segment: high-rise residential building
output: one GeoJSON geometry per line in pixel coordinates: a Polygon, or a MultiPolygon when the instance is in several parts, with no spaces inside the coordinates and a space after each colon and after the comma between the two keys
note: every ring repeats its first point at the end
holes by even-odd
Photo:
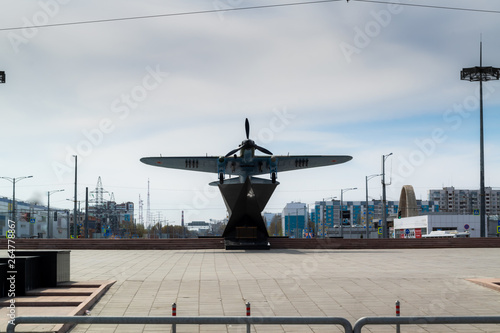
{"type": "Polygon", "coordinates": [[[336,220],[338,225],[338,219],[340,212],[340,201],[316,201],[314,209],[312,215],[311,214],[313,224],[316,231],[316,238],[322,238],[326,237],[329,228],[333,228],[336,220]]]}
{"type": "MultiPolygon", "coordinates": [[[[347,201],[343,202],[342,210],[349,212],[350,217],[343,219],[343,225],[365,225],[366,217],[368,214],[368,224],[372,227],[374,223],[379,223],[382,218],[382,200],[373,200],[368,202],[368,209],[365,201],[347,201]]],[[[341,213],[340,201],[336,200],[331,201],[317,201],[315,204],[314,211],[312,215],[312,220],[316,230],[317,237],[321,237],[326,236],[329,228],[340,227],[341,223],[340,211],[341,213]]],[[[386,201],[386,208],[387,216],[396,216],[398,209],[398,201],[386,201]]]]}
{"type": "MultiPolygon", "coordinates": [[[[453,187],[445,187],[441,190],[435,189],[429,190],[429,201],[432,201],[438,207],[438,211],[463,215],[479,215],[480,203],[480,190],[456,189],[453,187]]],[[[500,190],[494,190],[490,187],[485,187],[485,197],[486,215],[498,215],[500,212],[500,190]]]]}

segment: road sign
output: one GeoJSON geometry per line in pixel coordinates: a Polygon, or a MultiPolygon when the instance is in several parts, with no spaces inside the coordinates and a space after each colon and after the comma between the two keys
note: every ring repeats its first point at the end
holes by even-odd
{"type": "Polygon", "coordinates": [[[497,233],[500,234],[500,226],[497,226],[497,233]]]}
{"type": "Polygon", "coordinates": [[[381,235],[382,235],[382,227],[379,227],[378,230],[378,234],[381,235]]]}
{"type": "Polygon", "coordinates": [[[471,227],[467,224],[465,224],[464,227],[465,230],[467,230],[471,227]]]}
{"type": "Polygon", "coordinates": [[[474,209],[473,211],[473,215],[480,215],[480,210],[478,209],[474,209]]]}
{"type": "Polygon", "coordinates": [[[410,230],[409,229],[405,229],[405,234],[408,235],[410,234],[410,230]]]}
{"type": "Polygon", "coordinates": [[[35,221],[35,218],[30,218],[30,223],[35,223],[36,219],[35,221]]]}

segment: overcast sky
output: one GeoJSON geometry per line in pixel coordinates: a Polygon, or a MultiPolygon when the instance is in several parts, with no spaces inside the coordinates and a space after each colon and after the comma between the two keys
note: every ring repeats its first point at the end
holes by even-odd
{"type": "MultiPolygon", "coordinates": [[[[7,82],[0,85],[0,102],[2,135],[0,177],[34,176],[16,184],[16,199],[47,202],[47,192],[64,188],[65,192],[51,194],[51,207],[72,208],[74,185],[74,154],[78,155],[78,200],[84,200],[86,186],[93,192],[100,176],[106,192],[113,193],[117,202],[133,201],[138,214],[139,195],[144,200],[144,217],[147,209],[147,185],[150,180],[150,206],[153,217],[179,224],[184,209],[187,221],[225,218],[226,210],[217,188],[206,185],[218,175],[152,167],[139,162],[140,157],[157,156],[224,155],[245,139],[244,120],[249,117],[252,139],[275,154],[352,155],[353,160],[343,165],[278,174],[279,184],[265,211],[280,212],[287,202],[298,201],[311,204],[324,198],[340,197],[341,189],[355,187],[359,190],[344,192],[344,200],[365,200],[365,176],[381,173],[382,154],[394,153],[386,161],[388,200],[398,200],[402,185],[413,185],[418,199],[426,199],[428,190],[449,187],[479,189],[479,84],[460,80],[460,69],[479,65],[479,41],[482,33],[484,66],[500,67],[500,2],[483,0],[404,0],[400,3],[471,9],[463,10],[363,2],[354,0],[237,10],[232,9],[288,3],[284,1],[217,0],[211,1],[129,1],[53,0],[0,2],[0,69],[6,72],[7,82]],[[95,23],[61,25],[91,21],[95,23]]],[[[485,186],[500,187],[500,83],[493,81],[484,84],[485,154],[485,186]]],[[[380,177],[369,181],[369,199],[381,199],[380,177]]],[[[0,178],[0,196],[12,197],[12,184],[0,178]]]]}

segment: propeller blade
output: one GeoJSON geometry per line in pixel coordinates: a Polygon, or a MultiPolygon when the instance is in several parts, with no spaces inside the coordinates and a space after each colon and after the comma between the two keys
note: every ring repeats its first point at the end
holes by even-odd
{"type": "Polygon", "coordinates": [[[255,148],[260,151],[264,153],[269,155],[273,155],[273,153],[266,149],[257,145],[255,145],[255,148]]]}
{"type": "Polygon", "coordinates": [[[246,118],[245,123],[246,137],[248,141],[249,138],[249,134],[250,128],[248,118],[246,118]]]}
{"type": "Polygon", "coordinates": [[[240,150],[242,148],[237,148],[233,150],[226,154],[225,157],[228,157],[234,154],[240,150]]]}

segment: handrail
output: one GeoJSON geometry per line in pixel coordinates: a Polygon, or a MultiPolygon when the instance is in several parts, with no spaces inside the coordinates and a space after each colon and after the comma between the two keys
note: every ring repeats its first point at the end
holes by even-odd
{"type": "Polygon", "coordinates": [[[200,324],[225,324],[276,325],[341,325],[346,333],[352,333],[352,325],[347,319],[339,317],[255,317],[239,316],[217,317],[118,317],[70,316],[23,316],[15,318],[14,323],[9,322],[7,326],[6,333],[14,333],[16,325],[25,324],[123,324],[200,324]]]}
{"type": "Polygon", "coordinates": [[[171,324],[175,325],[190,324],[200,325],[204,324],[213,325],[227,325],[231,324],[252,325],[341,325],[346,333],[361,333],[362,328],[367,325],[423,325],[446,324],[500,324],[500,316],[412,316],[390,317],[365,317],[358,319],[353,327],[347,319],[339,317],[259,317],[239,316],[217,317],[105,317],[83,316],[24,316],[15,318],[14,323],[9,322],[7,326],[6,333],[14,333],[17,325],[24,324],[171,324]]]}
{"type": "Polygon", "coordinates": [[[364,317],[357,320],[352,331],[355,333],[360,333],[363,326],[372,324],[373,325],[409,324],[412,325],[435,324],[500,324],[500,316],[403,316],[397,317],[364,317]]]}

